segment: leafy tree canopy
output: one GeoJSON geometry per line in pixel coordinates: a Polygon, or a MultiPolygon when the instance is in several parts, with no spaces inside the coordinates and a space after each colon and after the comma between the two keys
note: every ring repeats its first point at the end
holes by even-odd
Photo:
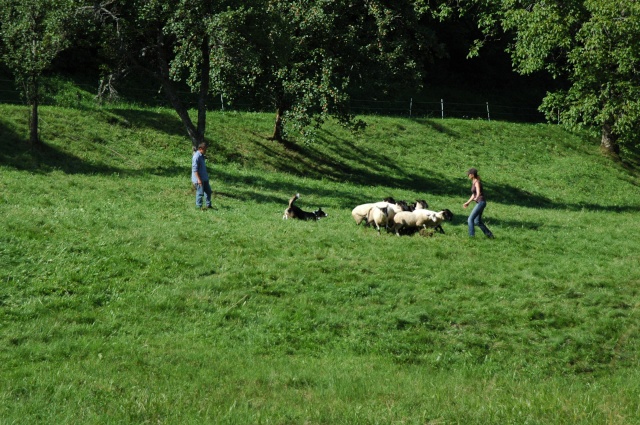
{"type": "Polygon", "coordinates": [[[422,13],[411,0],[391,2],[375,0],[258,0],[250,2],[231,0],[214,2],[203,0],[181,0],[174,2],[130,0],[109,5],[113,34],[118,34],[108,44],[120,46],[113,50],[113,59],[126,58],[118,67],[135,65],[148,71],[161,82],[168,97],[185,124],[194,144],[203,139],[206,94],[224,94],[227,99],[239,97],[249,98],[256,104],[273,108],[276,114],[273,138],[282,140],[288,127],[309,136],[314,125],[320,125],[329,115],[356,129],[360,124],[349,112],[349,90],[367,82],[378,81],[389,87],[398,82],[420,81],[420,56],[432,56],[442,54],[443,49],[430,29],[421,21],[422,13]],[[200,100],[197,126],[193,125],[173,83],[187,83],[192,91],[200,94],[200,100]]]}
{"type": "Polygon", "coordinates": [[[478,22],[487,35],[495,34],[497,25],[514,38],[509,50],[514,67],[519,73],[528,74],[545,70],[557,77],[565,77],[569,83],[568,89],[549,93],[540,107],[550,121],[558,119],[569,126],[584,127],[601,131],[603,149],[616,155],[621,147],[637,146],[640,135],[640,4],[634,1],[622,0],[507,0],[500,2],[488,2],[481,0],[464,1],[464,12],[475,11],[479,17],[478,22]]]}
{"type": "Polygon", "coordinates": [[[38,131],[38,103],[41,96],[39,83],[43,72],[49,67],[54,59],[69,43],[67,28],[74,15],[74,0],[3,0],[0,4],[0,38],[2,57],[3,61],[13,73],[23,96],[31,107],[30,126],[30,143],[35,143],[39,142],[38,131]]]}
{"type": "Polygon", "coordinates": [[[212,57],[223,59],[215,68],[221,81],[230,82],[229,89],[239,93],[250,93],[253,99],[273,107],[276,113],[273,139],[283,139],[287,128],[295,129],[307,137],[330,115],[346,125],[356,128],[361,124],[349,112],[349,91],[366,84],[382,83],[387,89],[401,82],[421,81],[421,56],[433,56],[442,54],[443,50],[432,31],[421,20],[422,15],[412,1],[385,2],[381,1],[345,0],[332,1],[320,0],[264,0],[246,10],[242,23],[226,29],[223,33],[235,33],[243,47],[230,49],[224,44],[212,57]]]}

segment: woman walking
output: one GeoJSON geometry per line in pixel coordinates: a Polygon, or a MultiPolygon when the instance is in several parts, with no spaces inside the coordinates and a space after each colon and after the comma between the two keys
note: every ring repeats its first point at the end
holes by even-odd
{"type": "Polygon", "coordinates": [[[471,196],[468,201],[463,204],[463,208],[467,208],[472,201],[476,201],[476,205],[473,209],[468,219],[468,230],[470,238],[475,236],[475,224],[479,227],[487,237],[494,238],[493,234],[485,225],[482,220],[482,215],[486,205],[482,184],[478,171],[474,168],[470,168],[467,173],[468,178],[472,180],[471,196]]]}

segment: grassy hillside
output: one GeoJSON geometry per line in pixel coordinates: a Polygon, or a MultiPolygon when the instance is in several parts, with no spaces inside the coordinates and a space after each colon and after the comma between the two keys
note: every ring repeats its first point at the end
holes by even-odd
{"type": "Polygon", "coordinates": [[[552,126],[466,120],[418,120],[370,117],[366,131],[355,136],[329,124],[312,145],[266,141],[273,124],[270,114],[216,113],[209,115],[209,163],[216,209],[197,212],[189,179],[191,147],[172,111],[110,107],[102,110],[42,109],[43,148],[25,150],[27,116],[24,108],[0,105],[0,365],[0,423],[76,423],[369,424],[640,423],[639,207],[639,171],[601,156],[596,142],[552,126]],[[455,216],[443,235],[399,237],[355,226],[349,212],[355,205],[392,195],[397,199],[426,199],[433,209],[450,208],[455,216]],[[472,165],[481,171],[489,202],[484,218],[497,239],[467,238],[465,202],[470,185],[463,173],[472,165]],[[323,208],[330,216],[319,222],[282,221],[287,199],[298,191],[302,209],[323,208]]]}

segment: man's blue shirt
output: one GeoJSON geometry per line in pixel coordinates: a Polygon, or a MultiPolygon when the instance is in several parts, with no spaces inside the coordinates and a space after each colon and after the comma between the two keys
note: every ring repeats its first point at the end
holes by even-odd
{"type": "Polygon", "coordinates": [[[192,183],[196,184],[198,181],[196,176],[196,172],[197,172],[202,182],[210,180],[209,179],[208,173],[206,168],[205,159],[204,155],[199,151],[195,151],[193,155],[192,160],[192,173],[191,180],[192,178],[192,183]]]}

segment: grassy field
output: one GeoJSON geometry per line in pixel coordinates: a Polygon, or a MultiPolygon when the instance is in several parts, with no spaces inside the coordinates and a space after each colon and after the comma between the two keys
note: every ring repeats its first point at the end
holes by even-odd
{"type": "Polygon", "coordinates": [[[640,424],[640,173],[633,165],[617,163],[599,153],[598,142],[553,126],[467,120],[438,120],[367,117],[368,129],[356,136],[328,124],[312,145],[266,141],[273,124],[271,115],[243,113],[209,114],[209,169],[215,194],[215,210],[196,211],[189,178],[191,147],[172,111],[112,107],[94,110],[42,108],[42,148],[26,150],[27,109],[0,104],[0,401],[0,424],[550,424],[640,424]],[[399,237],[356,226],[349,213],[354,206],[389,196],[407,200],[426,199],[432,209],[448,208],[455,214],[444,235],[399,237]],[[489,201],[484,220],[497,237],[468,239],[463,204],[471,186],[463,173],[471,166],[479,168],[489,201]],[[322,207],[330,216],[318,222],[282,221],[282,213],[290,196],[299,191],[298,205],[307,211],[322,207]]]}

